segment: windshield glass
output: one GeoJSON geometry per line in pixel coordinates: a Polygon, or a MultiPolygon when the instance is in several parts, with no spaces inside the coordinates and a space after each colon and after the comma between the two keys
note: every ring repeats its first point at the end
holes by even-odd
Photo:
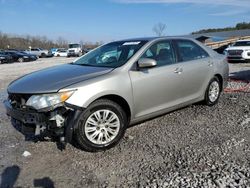
{"type": "Polygon", "coordinates": [[[250,46],[250,41],[239,41],[241,42],[237,42],[232,46],[250,46]]]}
{"type": "Polygon", "coordinates": [[[127,62],[147,41],[123,41],[119,42],[113,42],[100,47],[88,53],[81,58],[74,62],[73,64],[90,66],[103,67],[108,67],[115,68],[121,66],[127,62]]]}
{"type": "Polygon", "coordinates": [[[81,46],[78,44],[69,44],[69,48],[79,48],[81,46]]]}

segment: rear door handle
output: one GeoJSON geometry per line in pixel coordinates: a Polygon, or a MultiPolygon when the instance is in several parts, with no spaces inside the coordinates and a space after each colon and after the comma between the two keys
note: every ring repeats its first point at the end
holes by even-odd
{"type": "Polygon", "coordinates": [[[177,67],[174,71],[174,73],[179,74],[181,74],[183,71],[183,69],[178,67],[178,69],[177,67]]]}

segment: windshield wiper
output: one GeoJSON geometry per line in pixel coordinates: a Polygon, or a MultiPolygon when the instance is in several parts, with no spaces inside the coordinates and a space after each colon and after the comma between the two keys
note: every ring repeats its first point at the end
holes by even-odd
{"type": "Polygon", "coordinates": [[[79,64],[75,63],[71,62],[73,63],[69,63],[73,65],[86,66],[97,67],[97,66],[89,64],[79,64]]]}

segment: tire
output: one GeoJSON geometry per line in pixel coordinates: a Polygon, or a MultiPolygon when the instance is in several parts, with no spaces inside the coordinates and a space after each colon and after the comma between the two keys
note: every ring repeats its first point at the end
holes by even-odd
{"type": "Polygon", "coordinates": [[[77,56],[77,57],[81,57],[82,56],[82,52],[79,52],[77,56]]]}
{"type": "Polygon", "coordinates": [[[60,57],[59,53],[58,55],[57,53],[57,57],[60,57]]]}
{"type": "Polygon", "coordinates": [[[219,79],[217,77],[213,77],[215,78],[212,78],[208,85],[205,95],[205,98],[204,103],[209,106],[212,106],[218,103],[218,99],[219,100],[222,89],[222,83],[220,83],[219,79]]]}
{"type": "Polygon", "coordinates": [[[41,55],[42,58],[45,58],[46,56],[45,52],[44,54],[43,52],[41,55]]]}
{"type": "Polygon", "coordinates": [[[20,63],[24,62],[24,59],[22,58],[18,58],[17,62],[18,61],[20,63]]]}
{"type": "Polygon", "coordinates": [[[101,99],[92,103],[83,113],[80,118],[78,122],[77,128],[74,133],[77,142],[81,149],[91,152],[106,150],[111,148],[118,144],[124,135],[128,123],[127,116],[123,109],[116,103],[112,101],[105,99],[101,99]],[[101,118],[99,120],[104,122],[97,122],[97,117],[98,111],[101,118]],[[110,123],[106,122],[105,124],[105,120],[109,121],[110,123]],[[104,119],[105,113],[107,118],[104,119]],[[112,131],[113,133],[109,132],[112,131]]]}

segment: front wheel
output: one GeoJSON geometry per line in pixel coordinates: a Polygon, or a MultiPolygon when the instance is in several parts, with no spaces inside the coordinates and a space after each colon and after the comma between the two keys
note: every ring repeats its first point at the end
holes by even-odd
{"type": "Polygon", "coordinates": [[[209,83],[208,87],[206,91],[205,97],[205,101],[204,101],[206,105],[211,106],[215,105],[218,101],[221,93],[221,84],[218,78],[216,77],[214,77],[209,83]]]}
{"type": "Polygon", "coordinates": [[[128,122],[126,114],[122,108],[116,103],[112,101],[106,99],[102,99],[96,101],[89,106],[85,111],[79,121],[77,128],[75,132],[76,139],[78,143],[81,148],[87,151],[92,151],[90,152],[105,150],[110,148],[116,145],[120,141],[124,134],[127,126],[128,122]]]}

